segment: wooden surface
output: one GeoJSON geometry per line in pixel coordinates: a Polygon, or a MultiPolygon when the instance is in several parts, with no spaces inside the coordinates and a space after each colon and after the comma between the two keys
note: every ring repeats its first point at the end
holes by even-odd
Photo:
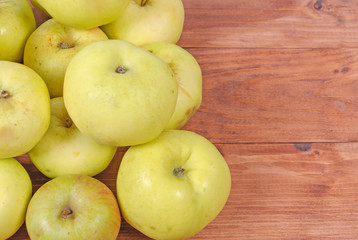
{"type": "MultiPolygon", "coordinates": [[[[192,239],[209,239],[256,240],[285,239],[289,240],[306,239],[344,240],[358,239],[358,22],[358,0],[263,0],[259,1],[245,0],[183,0],[186,12],[184,31],[178,44],[184,47],[196,57],[203,71],[203,103],[198,112],[184,128],[198,133],[206,137],[216,145],[224,156],[231,170],[232,178],[232,191],[226,206],[217,218],[192,239]]],[[[121,158],[126,150],[121,148],[108,168],[96,177],[105,183],[115,192],[115,179],[121,158]]],[[[38,172],[24,154],[17,158],[29,172],[34,185],[34,191],[48,179],[38,172]]],[[[148,239],[123,221],[118,239],[148,239]]],[[[11,239],[28,239],[24,225],[11,239]]]]}

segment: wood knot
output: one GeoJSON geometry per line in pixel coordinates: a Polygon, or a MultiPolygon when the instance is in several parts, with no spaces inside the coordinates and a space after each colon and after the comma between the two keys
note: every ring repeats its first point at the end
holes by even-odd
{"type": "Polygon", "coordinates": [[[311,149],[311,143],[295,143],[294,145],[296,149],[300,150],[301,151],[307,151],[311,149]]]}
{"type": "Polygon", "coordinates": [[[317,10],[321,10],[322,8],[322,0],[317,0],[314,4],[314,8],[317,10]]]}

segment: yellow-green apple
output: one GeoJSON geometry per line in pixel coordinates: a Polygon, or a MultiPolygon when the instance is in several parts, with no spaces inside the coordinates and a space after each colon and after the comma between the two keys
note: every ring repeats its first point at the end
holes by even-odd
{"type": "Polygon", "coordinates": [[[4,60],[16,62],[21,62],[23,58],[24,47],[27,40],[30,35],[36,28],[36,24],[34,15],[32,9],[29,4],[26,0],[0,0],[0,60],[4,60]]]}
{"type": "Polygon", "coordinates": [[[91,138],[83,134],[78,130],[66,111],[62,97],[51,98],[51,121],[48,129],[44,136],[40,141],[28,154],[34,165],[45,175],[50,178],[68,174],[81,174],[91,176],[96,175],[104,170],[109,164],[113,158],[116,152],[116,147],[104,145],[97,142],[91,138]]]}
{"type": "Polygon", "coordinates": [[[167,129],[178,129],[184,126],[197,111],[201,104],[202,98],[202,74],[200,66],[194,57],[187,51],[178,45],[171,43],[157,42],[159,43],[153,43],[143,46],[144,49],[148,50],[167,63],[171,67],[178,85],[178,96],[176,108],[166,128],[167,129]]]}
{"type": "Polygon", "coordinates": [[[148,43],[157,42],[165,42],[176,43],[180,38],[183,28],[185,12],[183,4],[181,0],[130,0],[129,4],[125,11],[114,21],[101,27],[110,39],[120,39],[128,41],[140,46],[148,43]]]}
{"type": "Polygon", "coordinates": [[[0,240],[7,239],[14,235],[24,222],[25,218],[26,210],[29,202],[32,195],[32,183],[30,177],[25,169],[18,161],[13,158],[8,158],[6,159],[0,159],[0,240]]]}
{"type": "Polygon", "coordinates": [[[120,230],[121,219],[118,204],[114,195],[110,189],[102,182],[92,177],[84,175],[62,175],[47,182],[36,191],[29,203],[26,215],[26,225],[28,234],[32,240],[42,239],[55,240],[71,239],[82,240],[115,240],[120,230]]]}
{"type": "Polygon", "coordinates": [[[82,49],[71,61],[66,71],[63,96],[66,108],[71,118],[77,127],[82,133],[91,137],[104,144],[115,146],[125,146],[141,144],[156,138],[163,130],[168,123],[174,111],[177,98],[177,84],[172,71],[166,63],[148,51],[122,40],[106,40],[90,44],[82,49]]]}
{"type": "Polygon", "coordinates": [[[100,26],[111,22],[118,18],[123,12],[126,8],[128,4],[129,0],[93,0],[89,1],[85,0],[75,0],[77,1],[69,0],[54,1],[42,0],[36,0],[38,5],[43,9],[51,16],[59,22],[66,25],[82,29],[88,29],[100,26]]]}
{"type": "Polygon", "coordinates": [[[145,144],[130,147],[122,159],[117,176],[117,195],[122,215],[129,224],[152,239],[184,239],[193,236],[213,220],[220,213],[227,201],[231,187],[231,177],[229,168],[224,158],[215,146],[204,137],[193,132],[182,130],[166,130],[156,139],[145,144]]]}
{"type": "Polygon", "coordinates": [[[23,64],[6,61],[0,61],[0,159],[18,156],[28,152],[37,144],[45,133],[50,123],[50,97],[46,85],[40,76],[34,71],[23,64]]]}
{"type": "Polygon", "coordinates": [[[107,40],[108,39],[104,32],[98,28],[94,28],[87,30],[83,30],[67,26],[60,23],[53,19],[49,19],[35,30],[30,36],[25,46],[24,55],[24,64],[30,67],[38,73],[43,79],[47,85],[51,97],[58,97],[63,95],[63,82],[66,69],[73,56],[85,46],[97,41],[107,40]]]}

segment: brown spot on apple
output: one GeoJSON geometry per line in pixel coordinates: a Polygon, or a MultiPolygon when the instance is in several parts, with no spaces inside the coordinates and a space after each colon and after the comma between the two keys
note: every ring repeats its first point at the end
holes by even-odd
{"type": "Polygon", "coordinates": [[[70,128],[73,124],[72,120],[68,117],[65,119],[65,126],[66,128],[70,128]]]}
{"type": "Polygon", "coordinates": [[[176,167],[178,168],[174,168],[173,171],[173,175],[177,177],[181,177],[185,175],[185,169],[181,167],[176,167]]]}
{"type": "Polygon", "coordinates": [[[123,74],[127,72],[128,71],[127,68],[121,65],[122,66],[117,67],[115,71],[117,72],[115,73],[123,74]]]}
{"type": "Polygon", "coordinates": [[[69,49],[74,47],[74,45],[69,43],[63,42],[62,41],[58,44],[58,48],[63,49],[69,49]]]}
{"type": "Polygon", "coordinates": [[[67,208],[63,210],[61,216],[62,219],[66,219],[72,216],[73,216],[73,211],[69,208],[67,208]]]}
{"type": "Polygon", "coordinates": [[[3,99],[8,98],[10,95],[8,91],[4,90],[0,90],[0,98],[3,99]]]}

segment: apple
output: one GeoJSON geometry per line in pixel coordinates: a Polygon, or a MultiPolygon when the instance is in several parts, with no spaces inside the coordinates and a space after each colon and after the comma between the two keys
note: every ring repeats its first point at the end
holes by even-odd
{"type": "Polygon", "coordinates": [[[40,76],[34,71],[23,64],[6,61],[0,61],[0,159],[18,156],[28,152],[38,143],[47,130],[50,122],[50,97],[46,85],[40,76]]]}
{"type": "Polygon", "coordinates": [[[63,83],[66,69],[73,56],[85,46],[91,43],[108,39],[104,32],[100,28],[95,28],[88,30],[83,30],[72,27],[66,26],[58,22],[54,19],[49,19],[37,28],[30,36],[25,46],[24,55],[24,64],[30,67],[38,73],[43,79],[47,85],[51,97],[58,97],[63,95],[63,83]]]}
{"type": "Polygon", "coordinates": [[[144,144],[130,147],[124,155],[120,165],[117,177],[117,195],[121,211],[124,218],[129,224],[147,236],[154,239],[182,239],[191,237],[197,233],[214,219],[220,213],[227,201],[231,187],[231,177],[229,168],[224,158],[213,144],[204,137],[193,132],[182,130],[165,130],[157,139],[144,144]]]}
{"type": "Polygon", "coordinates": [[[163,130],[169,121],[174,111],[177,98],[177,84],[172,71],[166,63],[151,53],[128,42],[121,40],[106,40],[93,43],[82,49],[71,61],[66,72],[64,84],[64,102],[69,115],[79,130],[84,134],[91,137],[104,144],[115,146],[127,146],[145,143],[157,137],[163,130]]]}
{"type": "Polygon", "coordinates": [[[200,66],[194,57],[187,51],[178,45],[171,43],[158,42],[145,45],[143,48],[151,52],[164,61],[171,67],[178,85],[178,97],[175,111],[165,129],[179,129],[183,127],[197,111],[201,104],[202,98],[202,75],[200,66]]]}
{"type": "Polygon", "coordinates": [[[25,218],[26,210],[29,202],[32,195],[32,183],[30,177],[25,169],[18,161],[13,158],[7,158],[5,159],[0,159],[0,239],[7,239],[17,232],[24,222],[25,218]]]}
{"type": "Polygon", "coordinates": [[[56,240],[70,239],[83,240],[115,240],[120,230],[121,219],[117,201],[111,190],[103,183],[92,177],[84,175],[62,175],[47,182],[36,191],[29,203],[26,215],[26,223],[27,231],[31,240],[43,239],[56,240]]]}
{"type": "Polygon", "coordinates": [[[40,172],[50,178],[68,174],[80,174],[92,176],[96,175],[106,169],[116,153],[116,147],[104,145],[97,142],[80,132],[70,118],[65,108],[62,97],[51,98],[51,120],[50,125],[45,135],[40,141],[28,154],[34,165],[38,168],[40,172]]]}
{"type": "Polygon", "coordinates": [[[77,1],[69,0],[54,1],[44,0],[36,0],[36,4],[38,5],[39,9],[43,9],[47,13],[59,22],[65,25],[70,26],[77,28],[84,29],[89,29],[97,27],[111,22],[118,18],[126,8],[130,0],[93,0],[89,1],[85,0],[75,0],[77,1]]]}
{"type": "Polygon", "coordinates": [[[114,21],[101,27],[110,39],[122,39],[133,43],[139,46],[154,42],[165,42],[176,43],[180,38],[183,28],[185,13],[183,4],[181,0],[130,0],[129,4],[125,11],[114,21]]]}
{"type": "Polygon", "coordinates": [[[0,60],[4,60],[16,62],[21,62],[23,58],[24,47],[27,40],[30,35],[36,28],[36,23],[34,15],[31,8],[29,4],[26,0],[0,0],[0,60]]]}

